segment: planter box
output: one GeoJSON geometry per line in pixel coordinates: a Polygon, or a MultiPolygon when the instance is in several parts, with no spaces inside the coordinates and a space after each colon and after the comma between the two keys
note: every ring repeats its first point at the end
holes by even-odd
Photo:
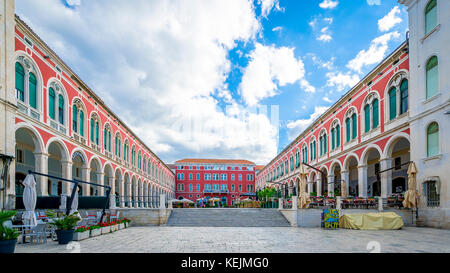
{"type": "Polygon", "coordinates": [[[90,230],[90,237],[94,237],[98,236],[102,234],[101,231],[101,229],[92,229],[94,230],[90,230]]]}
{"type": "Polygon", "coordinates": [[[81,232],[74,232],[73,239],[75,241],[80,241],[86,239],[90,237],[90,231],[88,230],[89,231],[81,232]]]}
{"type": "Polygon", "coordinates": [[[114,232],[118,230],[118,225],[114,225],[110,226],[112,232],[114,232]]]}
{"type": "Polygon", "coordinates": [[[125,224],[123,223],[117,225],[119,230],[120,230],[125,228],[125,224]]]}
{"type": "Polygon", "coordinates": [[[101,232],[102,236],[104,234],[110,233],[111,229],[111,227],[109,226],[107,227],[103,227],[101,228],[101,232]]]}
{"type": "Polygon", "coordinates": [[[127,223],[125,223],[125,228],[126,228],[130,227],[130,223],[125,222],[127,223]]]}

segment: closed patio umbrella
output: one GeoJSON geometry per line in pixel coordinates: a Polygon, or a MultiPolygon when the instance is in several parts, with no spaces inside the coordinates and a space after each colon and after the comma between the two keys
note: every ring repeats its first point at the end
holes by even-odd
{"type": "Polygon", "coordinates": [[[299,195],[299,204],[298,204],[300,208],[308,208],[309,205],[311,201],[306,189],[307,181],[307,172],[305,167],[306,166],[302,164],[300,167],[300,176],[299,195]]]}
{"type": "Polygon", "coordinates": [[[36,183],[33,175],[30,174],[26,176],[26,177],[22,183],[24,185],[23,200],[25,211],[23,214],[23,220],[25,225],[37,226],[37,222],[35,214],[35,210],[37,197],[36,192],[36,183]]]}
{"type": "MultiPolygon", "coordinates": [[[[69,213],[70,215],[76,212],[78,212],[78,203],[79,205],[78,196],[78,191],[79,189],[77,188],[74,195],[74,198],[71,205],[71,209],[69,213]]],[[[73,192],[73,188],[75,185],[74,183],[72,186],[72,190],[73,192]]]]}
{"type": "Polygon", "coordinates": [[[405,197],[403,202],[403,206],[407,208],[417,208],[420,196],[417,190],[417,183],[416,179],[417,169],[414,162],[411,162],[409,165],[407,173],[408,173],[408,189],[405,194],[405,197]]]}

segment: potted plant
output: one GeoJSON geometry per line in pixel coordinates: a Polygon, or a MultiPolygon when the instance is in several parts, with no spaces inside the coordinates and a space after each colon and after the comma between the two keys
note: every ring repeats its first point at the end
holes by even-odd
{"type": "Polygon", "coordinates": [[[125,219],[123,220],[125,224],[125,228],[128,228],[130,225],[131,220],[127,218],[123,218],[125,219]]]}
{"type": "Polygon", "coordinates": [[[67,244],[73,241],[73,237],[75,229],[77,222],[81,220],[80,217],[77,216],[78,212],[76,212],[70,215],[63,215],[62,217],[58,218],[56,216],[56,212],[50,210],[46,213],[53,221],[48,224],[55,226],[57,229],[56,228],[56,233],[59,245],[60,244],[67,244]]]}
{"type": "Polygon", "coordinates": [[[118,229],[120,230],[125,228],[125,222],[122,220],[117,220],[118,225],[118,229]]]}
{"type": "Polygon", "coordinates": [[[109,223],[103,222],[104,223],[99,223],[99,224],[101,228],[101,232],[102,236],[104,234],[110,233],[111,232],[111,228],[109,223]]]}
{"type": "Polygon", "coordinates": [[[15,230],[11,228],[6,226],[5,223],[6,221],[10,221],[11,219],[16,213],[15,211],[2,211],[4,212],[0,212],[0,253],[14,253],[16,244],[17,243],[17,239],[20,234],[15,230]]]}
{"type": "Polygon", "coordinates": [[[90,233],[90,237],[95,237],[101,235],[101,226],[97,224],[98,225],[93,225],[89,226],[90,233]]]}
{"type": "Polygon", "coordinates": [[[111,228],[111,232],[114,232],[118,230],[118,223],[115,221],[114,221],[110,223],[111,228]]]}
{"type": "Polygon", "coordinates": [[[89,238],[90,234],[90,230],[89,227],[84,226],[80,226],[82,227],[78,227],[74,232],[73,239],[75,241],[80,241],[89,238]]]}

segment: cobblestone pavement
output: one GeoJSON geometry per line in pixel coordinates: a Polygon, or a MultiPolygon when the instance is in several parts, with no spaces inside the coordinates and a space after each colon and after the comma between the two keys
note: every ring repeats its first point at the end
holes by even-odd
{"type": "Polygon", "coordinates": [[[183,253],[195,252],[206,253],[268,253],[335,252],[368,252],[368,249],[376,251],[378,245],[381,252],[445,252],[450,253],[450,230],[408,227],[401,230],[377,231],[343,230],[323,230],[319,228],[266,227],[262,228],[234,228],[201,227],[197,228],[181,227],[132,227],[127,229],[81,241],[67,246],[57,244],[57,242],[50,241],[46,244],[17,244],[16,253],[33,253],[44,252],[48,253],[65,252],[98,253],[127,253],[131,252],[146,253],[170,252],[183,253]]]}

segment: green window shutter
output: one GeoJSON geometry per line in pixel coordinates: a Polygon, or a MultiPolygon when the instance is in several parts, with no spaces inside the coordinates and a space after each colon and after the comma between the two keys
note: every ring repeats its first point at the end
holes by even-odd
{"type": "Polygon", "coordinates": [[[35,76],[33,73],[29,73],[29,104],[32,108],[37,109],[37,81],[35,76]]]}
{"type": "Polygon", "coordinates": [[[350,118],[347,118],[346,121],[346,141],[349,142],[351,137],[350,122],[350,118]]]}
{"type": "Polygon", "coordinates": [[[390,120],[394,119],[396,117],[397,113],[396,104],[397,106],[396,99],[396,88],[394,87],[393,86],[389,92],[389,103],[390,109],[389,113],[390,120]]]}
{"type": "Polygon", "coordinates": [[[59,122],[62,124],[64,124],[64,99],[62,95],[59,95],[58,98],[58,110],[59,122]]]}
{"type": "Polygon", "coordinates": [[[107,131],[107,148],[110,153],[111,151],[111,132],[109,131],[107,131]]]}
{"type": "Polygon", "coordinates": [[[402,114],[407,112],[409,107],[408,102],[408,80],[406,79],[404,79],[401,84],[400,88],[400,92],[401,102],[400,100],[401,114],[402,114]]]}
{"type": "Polygon", "coordinates": [[[107,148],[107,130],[105,126],[104,131],[104,146],[103,144],[105,151],[107,148]]]}
{"type": "Polygon", "coordinates": [[[95,123],[93,118],[91,118],[90,125],[90,138],[91,142],[94,142],[94,125],[95,123]]]}
{"type": "Polygon", "coordinates": [[[95,141],[96,139],[96,144],[99,145],[99,124],[100,123],[96,122],[96,136],[95,141]]]}
{"type": "Polygon", "coordinates": [[[340,147],[340,125],[337,125],[336,128],[336,138],[337,140],[336,139],[337,144],[336,147],[340,147]]]}
{"type": "Polygon", "coordinates": [[[379,123],[379,106],[378,99],[375,99],[373,102],[372,109],[373,107],[373,118],[372,116],[373,122],[373,129],[378,127],[379,123]]]}
{"type": "Polygon", "coordinates": [[[81,109],[79,112],[80,122],[78,123],[80,123],[79,125],[80,129],[79,127],[80,135],[83,136],[84,136],[84,113],[81,109]]]}
{"type": "Polygon", "coordinates": [[[53,119],[55,119],[55,99],[56,101],[55,91],[50,86],[49,91],[49,117],[53,119]]]}
{"type": "Polygon", "coordinates": [[[72,129],[75,132],[79,131],[77,129],[77,122],[78,110],[76,106],[77,105],[73,105],[72,112],[72,126],[73,124],[72,129]]]}
{"type": "Polygon", "coordinates": [[[432,0],[427,4],[425,14],[425,34],[428,34],[437,24],[437,2],[436,0],[432,0]]]}
{"type": "Polygon", "coordinates": [[[370,106],[368,103],[364,108],[365,124],[365,132],[371,131],[370,130],[370,106]]]}
{"type": "Polygon", "coordinates": [[[117,136],[115,138],[115,156],[117,156],[118,141],[117,136]]]}
{"type": "Polygon", "coordinates": [[[23,66],[20,63],[16,62],[15,67],[15,86],[17,94],[16,93],[17,99],[18,99],[24,102],[24,82],[25,78],[24,75],[25,75],[23,66]]]}
{"type": "Polygon", "coordinates": [[[317,148],[316,149],[317,145],[316,141],[313,142],[314,154],[314,159],[318,158],[317,157],[317,150],[316,152],[317,148]]]}
{"type": "Polygon", "coordinates": [[[438,123],[434,122],[428,126],[427,131],[427,156],[429,157],[437,155],[439,152],[439,128],[438,123]]]}
{"type": "Polygon", "coordinates": [[[335,148],[335,128],[332,128],[331,132],[332,138],[332,142],[331,149],[334,150],[335,148]]]}
{"type": "Polygon", "coordinates": [[[434,96],[438,93],[438,60],[436,56],[434,56],[428,61],[426,69],[426,99],[430,98],[434,96]]]}
{"type": "Polygon", "coordinates": [[[328,153],[327,152],[327,136],[325,133],[323,138],[324,144],[324,154],[328,153]]]}
{"type": "Polygon", "coordinates": [[[319,155],[322,156],[323,152],[323,137],[321,137],[323,136],[319,137],[319,147],[320,145],[319,150],[319,155]]]}
{"type": "Polygon", "coordinates": [[[353,114],[352,117],[352,130],[353,128],[352,135],[352,139],[356,138],[357,134],[357,118],[356,114],[353,114]]]}

